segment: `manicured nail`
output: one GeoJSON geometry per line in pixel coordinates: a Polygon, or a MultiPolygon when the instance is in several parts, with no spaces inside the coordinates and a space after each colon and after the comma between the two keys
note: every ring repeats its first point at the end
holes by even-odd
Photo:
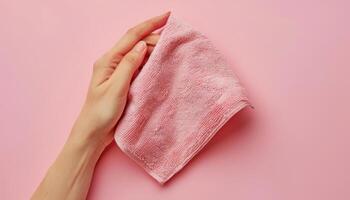
{"type": "Polygon", "coordinates": [[[147,45],[146,44],[144,41],[140,41],[136,44],[135,49],[137,52],[143,52],[145,49],[147,45]]]}

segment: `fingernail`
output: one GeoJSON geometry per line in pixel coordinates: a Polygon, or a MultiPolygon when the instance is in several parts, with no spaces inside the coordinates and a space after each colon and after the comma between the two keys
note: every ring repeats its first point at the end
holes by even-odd
{"type": "Polygon", "coordinates": [[[171,11],[168,11],[161,16],[169,16],[171,13],[171,11]]]}
{"type": "Polygon", "coordinates": [[[146,44],[144,41],[140,41],[136,44],[135,49],[137,52],[143,52],[145,49],[147,45],[146,44]]]}

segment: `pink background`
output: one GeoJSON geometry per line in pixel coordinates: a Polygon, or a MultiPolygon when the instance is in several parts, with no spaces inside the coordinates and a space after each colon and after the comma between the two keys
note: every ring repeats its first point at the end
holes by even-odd
{"type": "Polygon", "coordinates": [[[102,157],[96,170],[89,199],[236,199],[242,200],[265,199],[271,200],[284,199],[350,199],[350,119],[350,91],[350,41],[349,10],[350,4],[348,0],[264,0],[206,1],[187,0],[183,1],[93,1],[1,0],[0,5],[0,135],[0,187],[1,199],[11,200],[28,199],[61,148],[82,105],[90,77],[92,62],[112,45],[129,27],[144,19],[169,10],[207,35],[231,62],[241,80],[248,90],[250,98],[257,109],[242,112],[233,118],[192,162],[166,185],[162,187],[113,145],[102,157]]]}

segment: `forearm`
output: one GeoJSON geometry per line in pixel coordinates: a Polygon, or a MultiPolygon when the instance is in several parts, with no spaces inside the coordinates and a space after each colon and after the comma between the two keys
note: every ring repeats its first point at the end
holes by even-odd
{"type": "Polygon", "coordinates": [[[113,141],[115,129],[119,119],[121,117],[126,104],[130,85],[135,73],[144,62],[153,50],[160,36],[153,32],[165,25],[170,13],[170,11],[164,14],[150,19],[132,28],[109,50],[104,54],[94,63],[92,76],[86,100],[81,112],[74,126],[71,134],[58,157],[48,171],[45,177],[33,195],[32,200],[39,200],[46,199],[55,200],[86,199],[95,166],[105,147],[113,141]]]}
{"type": "Polygon", "coordinates": [[[77,137],[71,136],[75,134],[71,134],[55,162],[53,164],[49,169],[44,179],[34,194],[31,200],[37,200],[48,199],[53,200],[72,199],[76,200],[81,199],[86,199],[95,166],[104,148],[97,144],[92,144],[92,142],[81,140],[77,137]]]}

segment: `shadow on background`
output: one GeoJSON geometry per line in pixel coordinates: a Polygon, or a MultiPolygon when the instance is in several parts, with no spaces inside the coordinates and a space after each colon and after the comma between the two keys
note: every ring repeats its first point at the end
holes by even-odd
{"type": "Polygon", "coordinates": [[[100,159],[96,168],[89,194],[93,194],[98,186],[98,182],[108,179],[113,180],[124,181],[125,176],[119,174],[123,171],[132,169],[133,173],[137,173],[140,178],[138,181],[145,181],[144,185],[153,182],[156,187],[167,187],[175,182],[183,176],[185,176],[188,171],[196,168],[190,167],[201,164],[204,164],[206,157],[214,155],[218,152],[222,153],[222,149],[230,149],[238,142],[242,140],[247,133],[246,129],[252,120],[252,114],[253,110],[248,107],[246,107],[235,115],[225,124],[199,153],[195,156],[178,173],[162,186],[148,174],[139,166],[119,149],[114,142],[106,148],[100,159]],[[108,172],[117,170],[117,173],[106,173],[108,172]]]}
{"type": "Polygon", "coordinates": [[[186,175],[187,171],[192,168],[188,166],[194,166],[201,163],[204,159],[208,155],[215,152],[219,148],[229,148],[242,138],[246,132],[244,131],[249,124],[252,120],[252,115],[253,109],[246,107],[235,115],[225,124],[199,153],[193,157],[191,161],[185,165],[183,169],[178,172],[177,174],[164,184],[165,187],[170,185],[178,179],[181,179],[182,176],[186,175]]]}

